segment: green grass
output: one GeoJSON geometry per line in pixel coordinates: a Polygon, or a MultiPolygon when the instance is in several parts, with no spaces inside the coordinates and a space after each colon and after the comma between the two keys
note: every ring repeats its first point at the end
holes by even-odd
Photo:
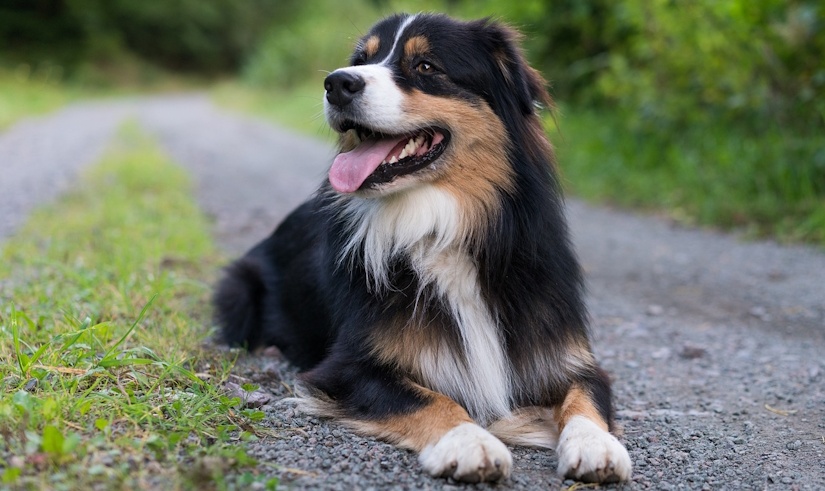
{"type": "Polygon", "coordinates": [[[779,128],[757,135],[741,127],[716,123],[684,129],[677,132],[634,130],[629,117],[616,113],[568,108],[560,118],[561,133],[552,129],[566,183],[572,193],[592,201],[615,204],[626,207],[662,212],[682,223],[738,230],[752,237],[771,237],[783,241],[825,244],[825,135],[801,135],[792,130],[779,128]]]}
{"type": "Polygon", "coordinates": [[[48,112],[66,104],[80,95],[80,91],[66,87],[44,76],[32,77],[25,68],[19,68],[13,72],[0,70],[0,130],[4,129],[22,117],[41,114],[48,112]]]}
{"type": "Polygon", "coordinates": [[[108,154],[82,178],[69,196],[35,213],[25,227],[0,251],[0,487],[40,489],[192,489],[243,486],[257,480],[269,488],[277,483],[257,476],[254,462],[237,442],[256,438],[254,421],[264,417],[260,411],[239,408],[240,399],[227,397],[220,389],[233,364],[232,355],[211,350],[204,343],[210,333],[208,301],[210,285],[221,259],[208,233],[210,225],[194,203],[187,174],[173,164],[133,127],[124,130],[108,154]]]}
{"type": "MultiPolygon", "coordinates": [[[[565,106],[557,117],[558,129],[549,114],[545,119],[547,130],[557,149],[565,185],[569,193],[593,202],[665,214],[682,223],[744,232],[746,236],[774,238],[784,242],[798,242],[825,245],[825,135],[804,135],[779,127],[758,136],[742,128],[719,123],[673,132],[641,131],[630,116],[615,112],[565,106]]],[[[305,85],[291,91],[266,91],[237,84],[227,84],[213,92],[213,97],[224,106],[265,117],[312,135],[333,139],[321,116],[317,84],[305,85]]]]}

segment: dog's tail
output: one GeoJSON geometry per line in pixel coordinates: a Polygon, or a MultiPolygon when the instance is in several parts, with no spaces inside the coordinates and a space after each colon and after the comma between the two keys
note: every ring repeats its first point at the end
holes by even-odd
{"type": "Polygon", "coordinates": [[[242,346],[251,351],[263,345],[264,341],[262,311],[266,287],[262,265],[253,258],[243,257],[226,268],[224,276],[219,283],[215,291],[213,302],[215,309],[215,320],[220,328],[220,339],[231,346],[242,346]]]}

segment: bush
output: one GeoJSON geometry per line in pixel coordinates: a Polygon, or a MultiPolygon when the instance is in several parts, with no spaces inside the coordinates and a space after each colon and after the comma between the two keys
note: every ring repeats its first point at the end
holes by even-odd
{"type": "Polygon", "coordinates": [[[236,71],[274,21],[288,18],[287,13],[294,9],[298,0],[168,0],[160,2],[137,2],[130,0],[42,0],[35,2],[24,0],[9,0],[0,7],[0,43],[11,48],[3,54],[8,62],[42,63],[49,62],[65,67],[69,73],[86,61],[106,60],[120,56],[125,49],[151,62],[170,69],[211,74],[236,71]]]}
{"type": "Polygon", "coordinates": [[[733,0],[722,2],[711,0],[681,1],[676,2],[633,0],[617,6],[615,15],[624,18],[633,34],[625,47],[611,49],[607,66],[592,89],[607,101],[616,104],[636,114],[640,121],[654,127],[703,123],[720,119],[764,130],[779,125],[824,129],[825,104],[825,8],[811,3],[790,4],[783,1],[763,1],[733,0]]]}
{"type": "Polygon", "coordinates": [[[398,11],[415,12],[425,10],[444,11],[446,2],[441,0],[417,1],[404,0],[392,2],[377,0],[355,0],[344,2],[333,0],[305,0],[292,13],[290,22],[278,22],[273,25],[258,48],[249,59],[242,71],[243,79],[255,86],[272,87],[289,87],[323,79],[325,73],[348,63],[348,59],[357,40],[372,24],[385,15],[398,11]]]}
{"type": "Polygon", "coordinates": [[[269,30],[258,47],[250,56],[242,71],[243,79],[257,86],[284,88],[304,83],[309,79],[322,79],[325,71],[330,71],[346,63],[359,33],[364,32],[378,16],[367,2],[340,2],[333,0],[308,0],[294,14],[293,21],[287,23],[279,22],[269,30]]]}
{"type": "Polygon", "coordinates": [[[786,128],[754,139],[749,130],[718,122],[689,126],[678,132],[625,130],[628,117],[620,112],[577,108],[562,117],[562,135],[554,139],[558,144],[559,159],[570,187],[577,195],[598,201],[664,211],[679,222],[742,229],[755,236],[773,236],[789,240],[825,243],[825,146],[822,138],[806,137],[786,128]]]}

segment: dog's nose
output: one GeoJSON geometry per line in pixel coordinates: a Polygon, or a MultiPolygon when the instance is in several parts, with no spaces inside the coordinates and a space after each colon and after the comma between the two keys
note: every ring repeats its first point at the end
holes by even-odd
{"type": "Polygon", "coordinates": [[[336,106],[343,107],[351,103],[355,96],[364,89],[366,84],[364,79],[357,75],[344,71],[336,71],[326,77],[324,84],[327,100],[332,104],[336,106]]]}

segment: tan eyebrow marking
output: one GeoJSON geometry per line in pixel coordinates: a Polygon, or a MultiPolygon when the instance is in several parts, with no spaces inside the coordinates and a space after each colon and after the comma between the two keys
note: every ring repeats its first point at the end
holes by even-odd
{"type": "Polygon", "coordinates": [[[414,36],[405,43],[404,50],[407,59],[416,55],[423,55],[429,52],[430,47],[427,38],[423,36],[414,36]]]}
{"type": "Polygon", "coordinates": [[[364,44],[364,50],[365,54],[368,58],[373,56],[377,54],[380,47],[380,38],[374,34],[373,36],[369,37],[364,44]]]}

